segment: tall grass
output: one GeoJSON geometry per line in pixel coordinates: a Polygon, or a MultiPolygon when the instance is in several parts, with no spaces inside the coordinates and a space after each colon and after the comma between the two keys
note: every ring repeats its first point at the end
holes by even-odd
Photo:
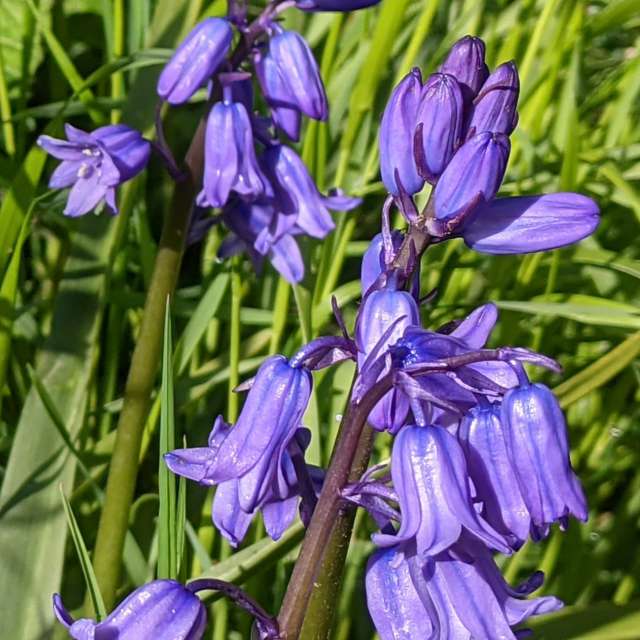
{"type": "MultiPolygon", "coordinates": [[[[301,152],[321,187],[338,186],[365,199],[358,211],[337,216],[338,230],[323,242],[304,245],[309,276],[294,291],[269,267],[256,276],[248,260],[220,263],[215,257],[222,233],[214,228],[203,243],[188,249],[169,316],[162,377],[147,422],[124,558],[123,593],[160,573],[186,578],[204,573],[242,583],[268,609],[277,610],[302,532],[296,526],[278,544],[265,540],[261,525],[254,526],[243,549],[232,556],[210,522],[210,494],[190,483],[186,491],[158,468],[159,453],[183,441],[201,445],[217,413],[233,419],[239,397],[227,391],[253,373],[267,353],[291,353],[304,340],[334,330],[329,297],[335,294],[351,327],[359,294],[359,259],[378,226],[384,192],[378,176],[376,136],[381,111],[395,81],[415,64],[432,72],[452,42],[468,32],[485,38],[490,65],[515,58],[522,76],[520,119],[503,194],[572,190],[592,195],[602,207],[602,224],[594,237],[571,249],[522,257],[486,257],[453,242],[430,249],[423,263],[423,290],[439,289],[437,301],[423,313],[426,325],[436,327],[488,299],[503,310],[495,341],[535,348],[556,357],[566,369],[563,378],[547,376],[569,414],[573,461],[588,493],[592,517],[503,562],[507,577],[516,581],[538,566],[548,575],[544,588],[569,604],[561,615],[535,623],[540,637],[555,640],[640,638],[640,412],[637,405],[640,368],[640,0],[384,0],[378,8],[347,15],[286,13],[286,20],[306,34],[320,60],[332,108],[329,124],[307,123],[301,152]]],[[[226,2],[219,0],[0,0],[0,404],[0,621],[7,638],[34,640],[54,633],[49,596],[59,589],[72,608],[83,606],[87,560],[66,534],[69,517],[75,539],[93,549],[114,428],[171,185],[157,163],[121,193],[121,215],[63,219],[63,195],[46,191],[51,167],[33,141],[44,129],[55,135],[66,119],[83,128],[119,121],[149,131],[153,121],[155,78],[177,41],[201,16],[224,14],[226,2]]],[[[335,639],[368,640],[375,637],[364,604],[362,578],[372,524],[360,516],[349,556],[335,639]]],[[[351,379],[350,364],[316,374],[314,400],[305,421],[315,434],[310,462],[326,463],[351,379]]],[[[164,116],[171,145],[183,153],[205,107],[202,101],[164,116]]],[[[216,603],[210,638],[247,638],[250,621],[216,603]]],[[[380,438],[375,456],[387,458],[389,441],[380,438]]]]}

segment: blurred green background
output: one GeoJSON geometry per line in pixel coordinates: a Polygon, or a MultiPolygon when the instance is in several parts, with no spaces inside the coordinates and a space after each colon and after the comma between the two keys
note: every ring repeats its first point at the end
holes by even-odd
{"type": "MultiPolygon", "coordinates": [[[[300,151],[322,189],[338,186],[365,199],[356,212],[336,215],[338,230],[323,242],[305,243],[308,279],[294,291],[269,267],[256,276],[246,258],[222,264],[214,258],[224,232],[215,228],[202,243],[187,250],[173,307],[176,432],[192,446],[202,444],[217,413],[233,417],[239,400],[229,389],[252,373],[269,352],[291,353],[305,339],[336,330],[330,314],[330,296],[335,293],[351,328],[360,294],[359,259],[377,229],[384,192],[378,176],[376,134],[381,112],[395,82],[415,64],[430,74],[456,39],[468,33],[485,38],[489,66],[514,58],[522,79],[520,115],[503,195],[572,189],[597,199],[603,218],[596,235],[571,249],[522,257],[491,257],[474,254],[457,241],[430,249],[423,262],[423,292],[437,287],[440,295],[424,312],[425,326],[436,327],[490,299],[503,310],[493,342],[536,348],[558,359],[566,369],[563,377],[548,376],[569,416],[573,461],[588,494],[592,517],[500,563],[510,580],[517,581],[538,567],[548,575],[543,591],[557,595],[569,605],[560,616],[535,622],[537,637],[553,640],[640,639],[640,429],[638,404],[640,337],[640,0],[384,0],[377,8],[344,15],[285,12],[286,23],[306,35],[320,61],[332,109],[328,124],[307,123],[300,151]]],[[[40,132],[60,135],[63,120],[85,129],[119,120],[152,134],[155,78],[177,42],[202,16],[224,14],[225,0],[0,0],[0,401],[0,619],[7,638],[33,640],[54,636],[49,594],[60,589],[70,607],[81,607],[86,584],[67,526],[59,485],[68,498],[87,549],[93,547],[114,428],[171,185],[158,162],[120,192],[121,215],[65,219],[61,214],[66,194],[48,192],[46,184],[53,165],[33,143],[40,132]]],[[[186,493],[186,540],[180,575],[185,579],[205,572],[242,582],[268,610],[277,611],[301,535],[298,527],[278,545],[265,541],[261,526],[254,526],[240,555],[234,557],[211,526],[208,492],[190,483],[186,493]]],[[[126,550],[122,594],[153,577],[158,557],[158,466],[159,392],[148,420],[126,550]]],[[[348,563],[334,638],[362,640],[375,637],[364,604],[362,572],[370,548],[371,521],[360,516],[348,563]]],[[[309,461],[327,462],[353,371],[349,364],[316,374],[315,397],[306,421],[315,435],[309,461]]],[[[204,111],[204,97],[165,115],[166,132],[178,158],[184,153],[204,111]]],[[[249,619],[217,602],[208,638],[248,638],[249,619]]],[[[380,437],[375,459],[388,457],[389,440],[380,437]]]]}

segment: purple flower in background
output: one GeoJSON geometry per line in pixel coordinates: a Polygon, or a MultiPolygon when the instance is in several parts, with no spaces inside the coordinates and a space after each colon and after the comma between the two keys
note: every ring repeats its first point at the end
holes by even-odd
{"type": "Polygon", "coordinates": [[[575,193],[554,193],[552,194],[497,199],[488,204],[481,204],[469,225],[463,228],[461,234],[468,246],[479,252],[491,254],[515,254],[549,250],[561,247],[577,242],[593,233],[599,224],[599,207],[591,198],[575,193]]]}
{"type": "Polygon", "coordinates": [[[282,102],[298,110],[311,118],[318,120],[326,120],[328,116],[328,105],[325,90],[316,61],[310,48],[302,36],[292,31],[284,30],[274,24],[272,28],[275,34],[270,39],[268,52],[265,57],[269,59],[274,69],[265,69],[271,73],[269,84],[273,87],[276,83],[274,76],[276,72],[282,84],[277,89],[275,98],[276,102],[282,102]]]}
{"type": "Polygon", "coordinates": [[[114,214],[118,212],[116,201],[116,188],[136,175],[146,166],[150,153],[150,145],[139,132],[124,125],[108,125],[87,133],[66,123],[65,130],[68,140],[59,140],[46,135],[39,136],[38,143],[47,153],[62,161],[53,173],[49,181],[49,187],[56,189],[71,187],[64,214],[73,217],[84,215],[96,207],[103,201],[114,214]]]}
{"type": "Polygon", "coordinates": [[[53,606],[56,617],[69,631],[70,636],[76,640],[163,640],[198,640],[203,637],[206,625],[206,609],[198,597],[186,587],[173,580],[155,580],[137,589],[126,598],[102,621],[98,623],[89,619],[81,619],[74,621],[64,606],[59,594],[53,595],[53,606]]]}
{"type": "Polygon", "coordinates": [[[373,6],[379,3],[381,0],[297,0],[296,7],[306,11],[340,11],[344,12],[356,10],[373,6]]]}
{"type": "Polygon", "coordinates": [[[518,548],[529,536],[531,524],[531,517],[518,483],[516,472],[507,449],[505,427],[501,419],[501,408],[499,403],[493,404],[486,403],[471,409],[461,422],[457,435],[462,445],[467,461],[469,474],[475,487],[477,499],[482,502],[482,515],[487,522],[504,536],[513,536],[513,548],[518,548]]]}
{"type": "Polygon", "coordinates": [[[157,87],[157,92],[160,97],[174,105],[179,105],[188,101],[199,88],[203,86],[219,66],[227,54],[231,45],[233,34],[232,26],[227,20],[220,18],[208,18],[199,23],[189,34],[177,49],[159,76],[157,87]]]}
{"type": "Polygon", "coordinates": [[[414,137],[417,125],[417,116],[422,94],[421,72],[415,68],[403,79],[393,91],[383,115],[379,134],[380,162],[382,179],[388,192],[395,196],[400,195],[401,188],[410,195],[417,193],[424,187],[424,181],[418,173],[414,157],[414,137]]]}
{"type": "Polygon", "coordinates": [[[485,61],[485,44],[479,37],[465,36],[454,44],[439,70],[441,73],[453,75],[460,85],[466,105],[470,103],[477,94],[489,75],[489,71],[485,61]]]}
{"type": "Polygon", "coordinates": [[[227,202],[232,190],[244,197],[261,195],[265,188],[262,175],[256,157],[251,122],[245,106],[240,102],[233,102],[230,89],[226,87],[224,101],[215,104],[208,115],[205,137],[205,160],[203,186],[197,201],[199,206],[221,207],[227,202]]]}
{"type": "Polygon", "coordinates": [[[512,462],[519,487],[532,519],[532,537],[539,539],[547,535],[550,525],[558,521],[563,529],[567,526],[568,516],[572,515],[585,522],[588,517],[587,503],[580,483],[571,467],[565,419],[557,400],[552,391],[542,384],[523,384],[507,392],[503,400],[501,418],[505,431],[508,455],[512,462]]]}
{"type": "Polygon", "coordinates": [[[262,165],[274,191],[275,206],[279,214],[278,221],[279,234],[295,226],[301,231],[315,238],[324,238],[335,226],[328,209],[345,211],[354,208],[360,204],[361,200],[340,195],[322,196],[300,156],[292,149],[283,145],[276,145],[265,150],[262,165]]]}
{"type": "Polygon", "coordinates": [[[428,182],[434,184],[447,166],[460,142],[464,115],[463,97],[459,84],[452,75],[437,73],[429,77],[423,89],[416,119],[417,123],[415,142],[415,157],[419,174],[428,182]]]}
{"type": "Polygon", "coordinates": [[[394,488],[397,493],[402,518],[399,530],[395,534],[379,533],[373,535],[374,543],[382,547],[394,546],[401,543],[415,545],[415,552],[421,555],[435,555],[447,549],[458,541],[464,530],[490,547],[508,554],[510,549],[503,537],[498,533],[477,514],[472,499],[472,489],[463,452],[455,437],[442,427],[432,426],[405,426],[397,435],[392,448],[391,470],[394,488]]]}
{"type": "Polygon", "coordinates": [[[479,94],[474,101],[470,119],[468,126],[469,135],[486,131],[496,133],[510,134],[516,126],[518,118],[516,109],[519,93],[519,79],[517,69],[514,62],[507,62],[496,68],[483,85],[479,94]]]}
{"type": "MultiPolygon", "coordinates": [[[[368,368],[387,351],[388,347],[400,339],[407,327],[421,323],[418,305],[409,292],[389,288],[370,292],[365,298],[359,311],[356,323],[356,343],[358,350],[358,365],[361,375],[366,376],[368,368]]],[[[404,425],[409,409],[409,400],[401,391],[394,389],[386,394],[376,405],[369,415],[369,423],[376,429],[394,432],[404,425]]]]}
{"type": "Polygon", "coordinates": [[[503,179],[510,151],[510,144],[506,135],[483,132],[474,136],[458,149],[437,183],[433,193],[436,218],[442,220],[463,216],[471,216],[481,202],[489,202],[496,194],[503,179]]]}

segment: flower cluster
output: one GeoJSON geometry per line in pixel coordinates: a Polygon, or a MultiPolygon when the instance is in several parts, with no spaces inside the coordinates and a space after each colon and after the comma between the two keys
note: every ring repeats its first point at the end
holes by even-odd
{"type": "MultiPolygon", "coordinates": [[[[322,122],[328,118],[327,98],[318,66],[306,41],[296,32],[284,30],[277,22],[279,12],[292,5],[288,2],[272,0],[255,22],[248,24],[246,12],[231,2],[228,17],[203,19],[185,38],[161,72],[157,84],[158,97],[173,106],[184,105],[206,85],[210,104],[206,121],[203,183],[196,202],[198,215],[194,217],[190,240],[197,240],[210,225],[202,220],[203,212],[212,207],[221,211],[210,222],[224,222],[230,232],[220,248],[220,257],[226,257],[246,249],[258,268],[266,257],[289,282],[298,282],[304,277],[304,262],[295,238],[301,234],[322,239],[335,227],[329,210],[348,211],[361,203],[336,191],[328,195],[321,194],[300,156],[285,140],[299,142],[303,115],[322,122]],[[267,107],[267,113],[260,113],[253,93],[257,87],[267,107]],[[237,36],[240,43],[232,47],[237,36]]],[[[72,187],[64,214],[71,216],[85,215],[104,200],[111,211],[117,213],[116,188],[143,170],[152,147],[140,133],[124,125],[109,126],[87,133],[66,125],[67,141],[41,136],[38,143],[50,154],[63,161],[49,181],[52,188],[72,187]]],[[[380,0],[355,0],[337,3],[333,0],[301,0],[294,5],[304,11],[347,11],[371,6],[380,0]]],[[[159,130],[158,143],[153,145],[177,180],[182,177],[159,130]]]]}

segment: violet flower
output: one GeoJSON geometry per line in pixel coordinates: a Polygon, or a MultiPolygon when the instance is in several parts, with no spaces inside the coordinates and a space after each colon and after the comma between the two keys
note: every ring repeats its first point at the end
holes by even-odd
{"type": "Polygon", "coordinates": [[[229,21],[221,18],[208,18],[199,23],[188,35],[179,46],[159,76],[157,87],[157,94],[172,105],[179,105],[188,101],[198,89],[204,85],[220,65],[227,54],[231,45],[233,34],[233,30],[229,21]]]}
{"type": "Polygon", "coordinates": [[[395,196],[399,196],[402,189],[410,195],[420,192],[424,185],[424,181],[418,173],[413,152],[418,110],[422,93],[422,81],[419,69],[413,69],[398,85],[392,93],[383,115],[379,132],[380,163],[382,179],[388,192],[395,196]]]}
{"type": "Polygon", "coordinates": [[[557,400],[552,391],[542,384],[524,383],[506,393],[502,406],[501,419],[505,428],[507,451],[514,468],[517,482],[532,519],[532,537],[539,539],[547,535],[550,525],[558,521],[561,527],[566,528],[569,514],[585,522],[588,517],[587,503],[580,482],[571,468],[565,419],[557,400]]]}
{"type": "Polygon", "coordinates": [[[389,263],[391,262],[396,252],[401,246],[404,237],[402,233],[398,231],[392,231],[390,241],[391,244],[390,249],[394,255],[386,255],[385,241],[382,233],[377,234],[371,241],[366,251],[363,256],[361,266],[361,289],[364,296],[379,278],[381,274],[385,272],[389,263]]]}
{"type": "Polygon", "coordinates": [[[461,139],[464,114],[463,98],[460,86],[454,77],[448,74],[436,73],[429,77],[423,88],[421,98],[416,117],[417,125],[415,140],[415,156],[418,172],[427,182],[434,184],[447,166],[459,144],[461,139]]]}
{"type": "MultiPolygon", "coordinates": [[[[328,104],[325,90],[316,61],[310,48],[302,36],[292,31],[287,31],[275,24],[271,26],[274,33],[269,42],[269,50],[265,57],[269,58],[282,84],[278,89],[275,99],[297,109],[311,118],[323,121],[328,118],[328,104]]],[[[271,85],[276,84],[271,76],[271,85]]]]}
{"type": "MultiPolygon", "coordinates": [[[[366,370],[379,358],[384,355],[388,348],[401,338],[406,328],[420,323],[420,313],[415,299],[408,292],[388,288],[370,292],[365,298],[357,316],[355,341],[358,349],[358,367],[361,375],[366,375],[366,370]]],[[[368,421],[375,429],[395,432],[404,425],[409,409],[408,398],[400,391],[394,389],[386,394],[376,405],[369,415],[368,421]]]]}
{"type": "Polygon", "coordinates": [[[81,619],[74,621],[64,606],[58,593],[53,596],[53,606],[56,617],[68,630],[70,636],[76,640],[105,640],[109,639],[128,640],[198,640],[203,637],[206,625],[206,609],[198,597],[190,590],[174,580],[155,580],[137,589],[123,600],[104,620],[99,623],[89,619],[81,619]]]}
{"type": "Polygon", "coordinates": [[[240,102],[233,102],[231,88],[226,86],[224,100],[214,105],[208,116],[205,137],[205,159],[203,187],[197,199],[198,206],[222,207],[227,201],[232,191],[246,197],[261,195],[265,188],[263,178],[256,157],[250,118],[244,105],[240,102]]]}
{"type": "Polygon", "coordinates": [[[514,62],[509,62],[501,65],[491,74],[483,85],[474,102],[468,127],[469,135],[486,131],[509,135],[516,126],[518,118],[516,109],[519,93],[519,79],[517,69],[514,62]]]}
{"type": "Polygon", "coordinates": [[[489,71],[485,61],[485,44],[479,37],[465,36],[453,45],[439,70],[442,73],[451,75],[456,78],[461,88],[465,102],[468,106],[477,94],[489,75],[489,71]]]}
{"type": "Polygon", "coordinates": [[[416,554],[432,556],[446,550],[458,541],[464,530],[492,548],[507,554],[511,551],[504,538],[478,515],[472,502],[472,489],[463,452],[455,437],[442,427],[432,426],[405,426],[397,435],[392,448],[391,470],[394,488],[397,493],[402,519],[398,533],[376,533],[373,537],[374,543],[382,547],[394,546],[401,543],[415,545],[416,554]]]}
{"type": "Polygon", "coordinates": [[[50,177],[49,187],[56,189],[71,187],[64,214],[71,217],[81,216],[95,208],[103,201],[114,215],[118,212],[116,201],[116,188],[136,175],[146,166],[150,153],[150,145],[139,132],[124,125],[108,125],[87,133],[66,123],[65,130],[68,140],[61,140],[45,135],[39,136],[37,143],[49,154],[62,161],[50,177]]]}

